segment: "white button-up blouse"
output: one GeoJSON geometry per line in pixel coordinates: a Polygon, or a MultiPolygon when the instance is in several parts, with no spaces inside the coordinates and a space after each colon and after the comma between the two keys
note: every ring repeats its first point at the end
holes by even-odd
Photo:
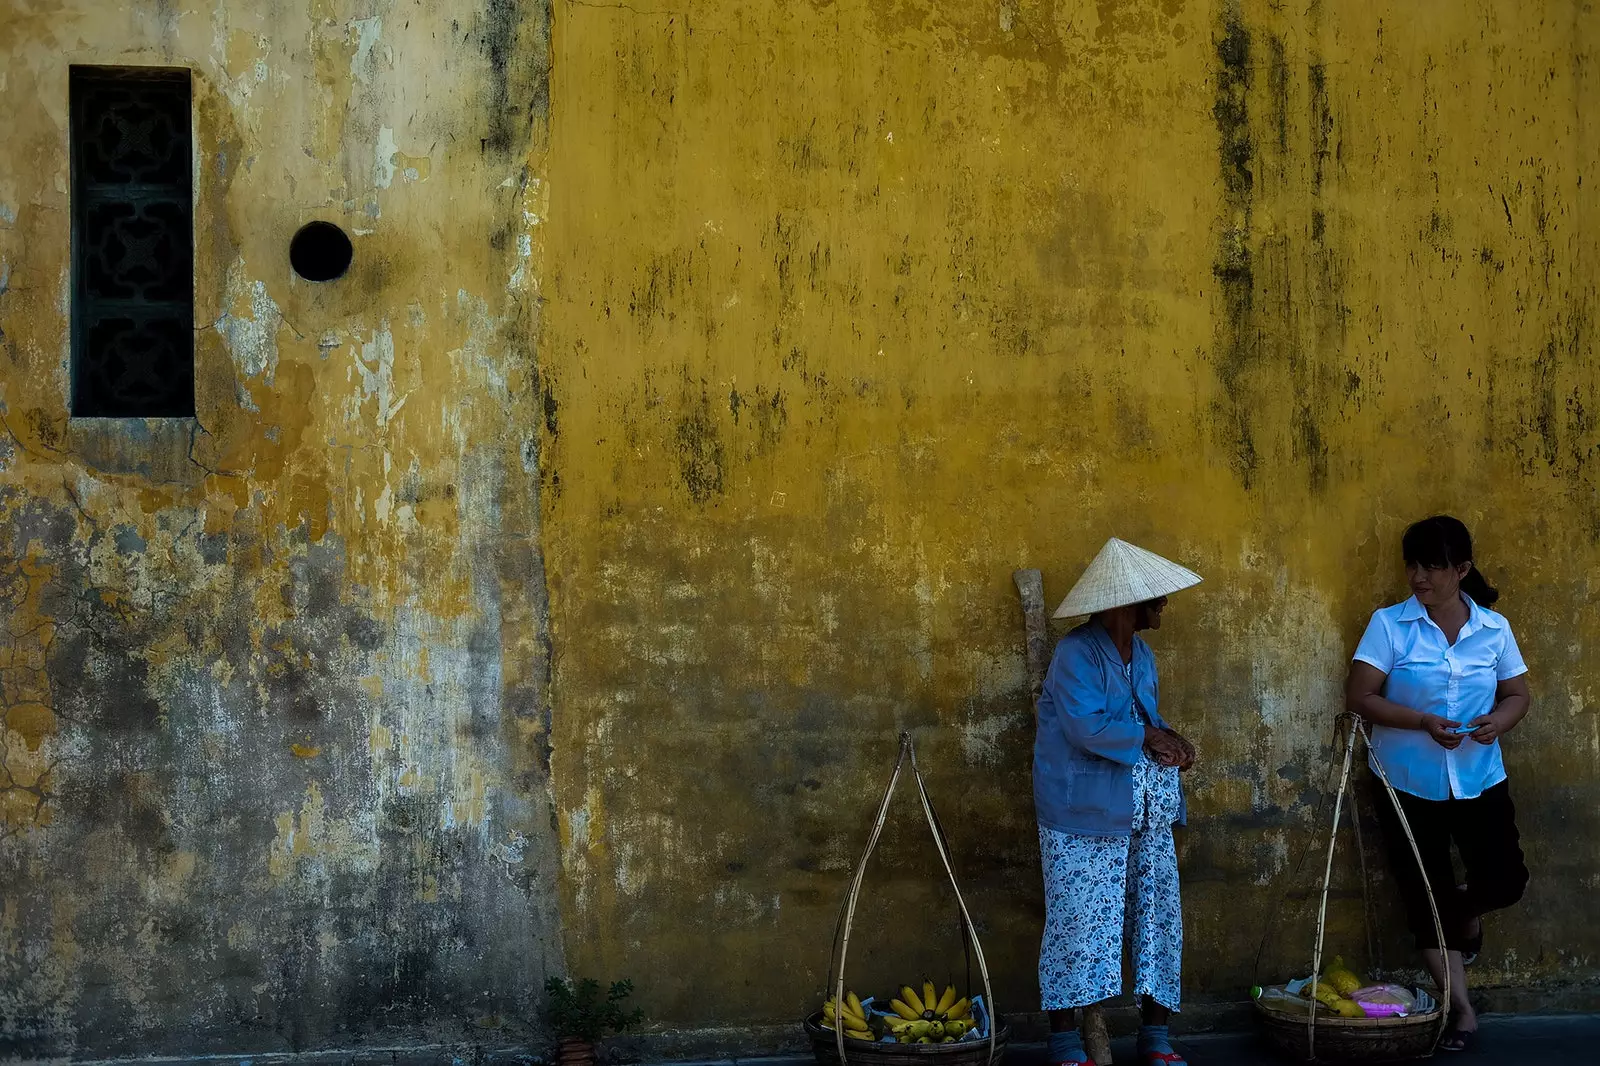
{"type": "MultiPolygon", "coordinates": [[[[1498,683],[1528,672],[1507,620],[1464,596],[1470,613],[1453,646],[1415,597],[1375,612],[1353,656],[1387,675],[1382,695],[1395,703],[1463,725],[1492,711],[1498,683]]],[[[1373,760],[1379,762],[1395,788],[1427,800],[1470,799],[1506,779],[1499,740],[1483,745],[1467,736],[1454,751],[1439,746],[1426,731],[1377,726],[1372,727],[1373,760]]]]}

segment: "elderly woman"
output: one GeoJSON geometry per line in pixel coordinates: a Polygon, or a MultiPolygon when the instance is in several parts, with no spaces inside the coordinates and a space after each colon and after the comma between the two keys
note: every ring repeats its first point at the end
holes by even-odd
{"type": "Polygon", "coordinates": [[[1185,822],[1185,807],[1178,775],[1194,762],[1193,747],[1165,723],[1158,710],[1158,683],[1153,653],[1137,632],[1158,629],[1168,594],[1199,583],[1199,576],[1159,556],[1112,537],[1058,608],[1055,617],[1091,616],[1060,641],[1054,653],[1039,701],[1034,763],[1034,787],[1046,896],[1046,921],[1039,966],[1042,1004],[1050,1019],[1049,1062],[1055,1066],[1092,1066],[1078,1028],[1077,1009],[1120,995],[1124,924],[1131,926],[1136,995],[1141,997],[1143,1018],[1138,1047],[1141,1066],[1184,1066],[1169,1042],[1167,1019],[1179,1006],[1182,927],[1173,825],[1185,822]]]}
{"type": "Polygon", "coordinates": [[[1499,596],[1477,569],[1469,530],[1458,519],[1440,514],[1415,523],[1403,534],[1402,549],[1411,597],[1375,612],[1354,654],[1347,681],[1346,707],[1372,724],[1372,763],[1381,767],[1396,791],[1427,873],[1426,885],[1392,804],[1380,802],[1389,859],[1418,948],[1441,987],[1446,967],[1450,970],[1451,1015],[1439,1050],[1466,1051],[1474,1044],[1478,1020],[1468,995],[1465,967],[1482,946],[1482,915],[1518,902],[1529,880],[1499,741],[1528,714],[1530,698],[1525,665],[1508,620],[1490,609],[1499,596]],[[1429,885],[1441,919],[1445,943],[1439,944],[1429,900],[1429,885]],[[1465,868],[1465,883],[1457,886],[1451,854],[1453,844],[1465,868]]]}

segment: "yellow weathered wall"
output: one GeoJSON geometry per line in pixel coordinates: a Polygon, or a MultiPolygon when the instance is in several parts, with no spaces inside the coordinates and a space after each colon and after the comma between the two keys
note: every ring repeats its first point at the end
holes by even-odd
{"type": "Polygon", "coordinates": [[[546,637],[537,516],[538,386],[534,367],[545,189],[547,16],[537,4],[432,5],[392,0],[276,0],[203,5],[9,0],[0,9],[0,419],[0,1054],[94,1056],[470,1039],[517,1042],[544,973],[560,966],[547,761],[546,637]],[[156,422],[68,420],[68,64],[188,65],[194,83],[197,418],[156,422]],[[351,273],[323,286],[293,276],[286,251],[294,230],[315,217],[339,223],[356,243],[351,273]]]}
{"type": "MultiPolygon", "coordinates": [[[[1439,509],[1467,519],[1533,669],[1534,715],[1506,744],[1535,881],[1524,905],[1492,922],[1492,948],[1474,979],[1487,985],[1569,987],[1595,978],[1600,941],[1585,904],[1600,866],[1600,743],[1587,606],[1598,566],[1594,236],[1585,224],[1598,152],[1579,106],[1593,91],[1593,16],[1587,3],[1189,2],[1185,0],[683,3],[558,4],[554,11],[545,365],[552,396],[543,453],[545,546],[552,601],[554,748],[566,948],[574,970],[633,975],[654,1019],[671,1026],[792,1022],[821,992],[836,909],[902,727],[914,731],[984,934],[1001,1009],[1032,1010],[1041,905],[1028,769],[1032,733],[1012,568],[1042,567],[1052,605],[1109,534],[1131,539],[1197,568],[1207,583],[1177,598],[1155,643],[1168,713],[1200,746],[1182,852],[1191,1000],[1238,1000],[1255,978],[1255,951],[1324,791],[1327,741],[1348,655],[1370,611],[1405,594],[1397,544],[1405,523],[1439,509]]],[[[909,803],[866,883],[876,899],[855,942],[863,993],[929,970],[960,973],[954,925],[909,803]]],[[[1347,874],[1336,909],[1340,947],[1361,958],[1358,892],[1347,874]]],[[[1302,915],[1281,923],[1282,958],[1303,967],[1311,935],[1302,915]]],[[[1388,907],[1385,956],[1407,958],[1388,907]]]]}
{"type": "MultiPolygon", "coordinates": [[[[1524,905],[1496,921],[1480,981],[1564,995],[1600,975],[1584,901],[1599,868],[1595,668],[1584,647],[1600,517],[1595,493],[1594,242],[1585,223],[1597,145],[1579,110],[1592,85],[1593,16],[1585,3],[956,2],[410,4],[393,0],[115,5],[12,0],[0,13],[0,366],[0,812],[0,1041],[24,1055],[298,1048],[423,1040],[516,1041],[537,982],[551,969],[633,979],[657,1029],[717,1028],[734,1045],[768,1022],[786,1032],[820,992],[836,908],[902,727],[914,730],[1007,1011],[1032,1008],[1040,902],[1028,769],[1031,729],[1012,568],[1042,567],[1052,603],[1109,534],[1144,543],[1205,573],[1155,638],[1169,714],[1201,745],[1182,850],[1192,1003],[1240,998],[1260,940],[1326,789],[1325,744],[1348,652],[1370,609],[1402,594],[1397,535],[1409,519],[1444,508],[1469,520],[1534,671],[1535,715],[1507,744],[1535,880],[1524,905]],[[68,421],[67,64],[179,63],[195,70],[197,419],[151,424],[68,421]],[[328,287],[295,280],[285,261],[290,234],[319,216],[355,235],[353,273],[328,287]]],[[[908,802],[871,870],[851,983],[866,991],[923,971],[960,974],[953,913],[908,802]]],[[[1359,955],[1359,892],[1343,874],[1334,937],[1359,955]]],[[[1279,943],[1309,936],[1293,904],[1278,914],[1279,943]]],[[[1386,907],[1386,957],[1405,958],[1386,907]]]]}

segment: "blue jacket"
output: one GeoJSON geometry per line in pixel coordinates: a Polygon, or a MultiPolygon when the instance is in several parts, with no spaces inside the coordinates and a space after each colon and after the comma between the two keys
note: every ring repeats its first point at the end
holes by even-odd
{"type": "MultiPolygon", "coordinates": [[[[1057,644],[1039,700],[1033,776],[1037,819],[1041,825],[1068,833],[1097,836],[1128,836],[1131,831],[1133,812],[1132,767],[1142,758],[1145,718],[1158,729],[1167,727],[1158,712],[1158,681],[1153,653],[1141,638],[1133,637],[1132,685],[1124,675],[1122,656],[1101,624],[1091,621],[1076,628],[1057,644]]],[[[1180,806],[1178,825],[1186,822],[1186,802],[1180,806]]]]}

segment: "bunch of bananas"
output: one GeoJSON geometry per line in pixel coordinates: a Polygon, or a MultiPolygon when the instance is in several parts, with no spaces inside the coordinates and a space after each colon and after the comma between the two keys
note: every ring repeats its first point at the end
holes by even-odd
{"type": "Polygon", "coordinates": [[[823,1008],[823,1026],[834,1030],[842,1015],[845,1036],[855,1039],[871,1041],[876,1039],[871,1030],[861,1001],[854,992],[850,990],[847,994],[843,1008],[840,1010],[833,997],[829,997],[823,1008]]]}
{"type": "Polygon", "coordinates": [[[900,996],[890,1001],[894,1014],[886,1017],[886,1025],[899,1043],[949,1043],[958,1040],[977,1025],[972,1018],[970,1000],[965,997],[958,998],[955,987],[949,984],[941,996],[931,981],[924,981],[921,996],[909,985],[902,988],[900,996]]]}

